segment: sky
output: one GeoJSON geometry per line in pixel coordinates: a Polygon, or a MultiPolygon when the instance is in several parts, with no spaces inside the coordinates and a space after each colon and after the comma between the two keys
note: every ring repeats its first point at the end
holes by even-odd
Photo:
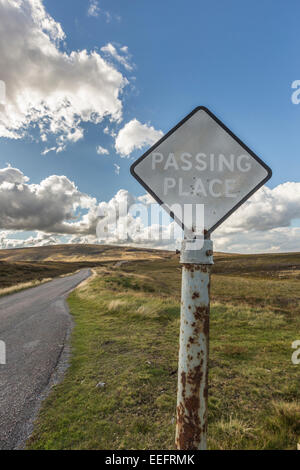
{"type": "MultiPolygon", "coordinates": [[[[300,3],[296,0],[284,1],[192,0],[186,2],[175,0],[154,1],[138,0],[0,0],[0,79],[6,84],[6,101],[0,108],[0,247],[5,248],[65,242],[100,242],[95,235],[99,208],[108,211],[120,200],[145,201],[145,191],[131,176],[129,169],[132,162],[199,104],[206,106],[273,169],[273,177],[245,206],[226,221],[214,234],[216,248],[223,251],[252,252],[300,251],[300,156],[298,140],[300,123],[300,80],[300,59],[298,49],[298,28],[300,17],[300,3]]],[[[130,217],[132,228],[132,243],[161,247],[175,248],[166,241],[144,241],[142,235],[149,229],[130,217]]],[[[167,222],[163,229],[168,233],[173,223],[167,222]]],[[[112,233],[109,242],[117,242],[112,233]]]]}

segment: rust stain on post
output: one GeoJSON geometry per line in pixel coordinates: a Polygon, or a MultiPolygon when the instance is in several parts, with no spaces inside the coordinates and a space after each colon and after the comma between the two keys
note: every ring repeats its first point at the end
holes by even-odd
{"type": "MultiPolygon", "coordinates": [[[[176,435],[176,449],[181,450],[201,450],[206,449],[207,421],[208,379],[209,330],[209,316],[210,264],[192,264],[183,262],[182,287],[181,325],[178,379],[177,414],[176,435]]],[[[206,250],[211,257],[211,250],[206,250]]]]}
{"type": "MultiPolygon", "coordinates": [[[[206,440],[207,424],[208,372],[207,365],[205,363],[208,359],[209,307],[203,305],[195,308],[194,313],[194,321],[190,324],[194,334],[188,338],[187,348],[190,350],[187,356],[186,371],[181,371],[181,399],[177,407],[177,425],[176,448],[182,450],[197,450],[203,440],[206,440]],[[199,349],[200,339],[199,337],[201,333],[205,338],[206,350],[199,349]],[[196,362],[190,348],[198,349],[196,356],[196,362]]],[[[198,295],[193,298],[199,298],[198,295]]]]}

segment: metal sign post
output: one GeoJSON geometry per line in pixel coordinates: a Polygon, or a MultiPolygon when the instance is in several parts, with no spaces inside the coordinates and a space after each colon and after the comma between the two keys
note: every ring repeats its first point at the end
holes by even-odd
{"type": "Polygon", "coordinates": [[[180,342],[178,374],[177,416],[176,435],[176,446],[178,450],[206,450],[207,421],[208,375],[209,339],[210,277],[210,268],[213,263],[213,245],[211,240],[205,240],[201,250],[186,250],[186,245],[196,240],[183,241],[180,261],[182,265],[181,317],[180,332],[180,342]]]}
{"type": "Polygon", "coordinates": [[[177,449],[187,450],[206,449],[208,379],[209,311],[210,268],[213,263],[213,249],[210,234],[236,210],[270,178],[272,173],[269,167],[205,107],[197,107],[152,147],[131,166],[131,173],[166,211],[183,229],[187,239],[183,241],[181,254],[182,272],[182,288],[180,342],[178,377],[176,444],[177,449]],[[185,210],[188,205],[190,210],[185,210]]]}

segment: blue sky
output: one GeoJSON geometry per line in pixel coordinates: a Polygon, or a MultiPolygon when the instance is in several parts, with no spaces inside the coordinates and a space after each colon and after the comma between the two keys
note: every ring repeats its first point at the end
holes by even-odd
{"type": "MultiPolygon", "coordinates": [[[[144,191],[128,172],[133,160],[142,154],[142,150],[134,150],[127,159],[116,153],[114,139],[102,131],[108,125],[117,133],[125,124],[134,118],[165,133],[197,105],[204,105],[209,108],[273,169],[273,177],[266,186],[273,188],[284,182],[299,180],[300,158],[299,146],[300,108],[291,102],[291,83],[300,77],[299,35],[300,5],[297,0],[287,2],[270,0],[243,1],[233,0],[190,1],[168,0],[161,1],[133,0],[102,0],[98,2],[99,12],[98,16],[89,16],[87,12],[89,4],[86,0],[44,0],[44,6],[53,19],[60,24],[66,35],[64,42],[58,47],[68,53],[85,49],[89,52],[96,50],[101,54],[101,48],[109,42],[117,47],[128,46],[132,70],[122,69],[122,73],[129,81],[122,94],[123,122],[110,124],[108,118],[99,124],[87,123],[83,125],[85,132],[84,138],[75,143],[70,143],[63,152],[41,155],[45,145],[32,139],[34,133],[19,140],[0,138],[0,166],[4,167],[8,162],[29,177],[31,183],[36,183],[53,174],[66,176],[85,192],[101,201],[111,199],[121,187],[136,195],[143,195],[144,191]],[[98,155],[95,148],[99,145],[109,150],[109,155],[98,155]],[[120,175],[115,174],[114,164],[120,165],[120,175]]],[[[300,225],[293,218],[292,225],[300,225]]]]}
{"type": "MultiPolygon", "coordinates": [[[[291,0],[288,7],[284,2],[264,1],[249,2],[231,1],[195,1],[184,2],[176,0],[160,2],[141,0],[102,1],[100,7],[112,14],[112,20],[108,23],[105,16],[87,17],[87,0],[66,0],[62,2],[46,0],[45,6],[54,19],[60,22],[66,34],[67,50],[100,48],[108,42],[127,45],[136,66],[133,72],[136,91],[127,90],[124,111],[124,121],[136,118],[166,132],[197,105],[206,105],[230,127],[246,143],[273,168],[273,177],[268,186],[272,187],[283,181],[293,181],[300,170],[299,132],[300,124],[300,108],[291,103],[291,82],[299,76],[300,60],[298,41],[300,14],[300,3],[291,0]]],[[[88,125],[86,139],[68,147],[61,155],[51,154],[41,158],[42,146],[28,141],[17,142],[9,141],[0,143],[1,165],[8,161],[20,168],[34,181],[57,172],[65,174],[77,183],[81,189],[101,199],[109,199],[121,187],[142,195],[142,190],[129,173],[130,160],[122,159],[114,154],[113,140],[99,132],[99,127],[88,125]],[[111,157],[100,156],[95,153],[95,146],[100,144],[109,148],[111,157]],[[120,177],[115,176],[112,161],[121,166],[120,177]]],[[[142,152],[136,151],[131,157],[137,157],[142,152]]]]}

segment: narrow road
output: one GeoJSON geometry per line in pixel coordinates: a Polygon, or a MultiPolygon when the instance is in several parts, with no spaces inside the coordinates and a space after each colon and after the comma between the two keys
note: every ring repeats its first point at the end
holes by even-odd
{"type": "Polygon", "coordinates": [[[69,314],[66,299],[67,294],[90,275],[90,269],[84,269],[73,275],[56,279],[43,285],[20,292],[0,299],[0,339],[6,343],[6,365],[0,365],[0,450],[21,448],[32,431],[34,421],[42,400],[48,393],[52,385],[60,380],[67,366],[68,360],[68,339],[72,324],[72,320],[69,314]]]}

